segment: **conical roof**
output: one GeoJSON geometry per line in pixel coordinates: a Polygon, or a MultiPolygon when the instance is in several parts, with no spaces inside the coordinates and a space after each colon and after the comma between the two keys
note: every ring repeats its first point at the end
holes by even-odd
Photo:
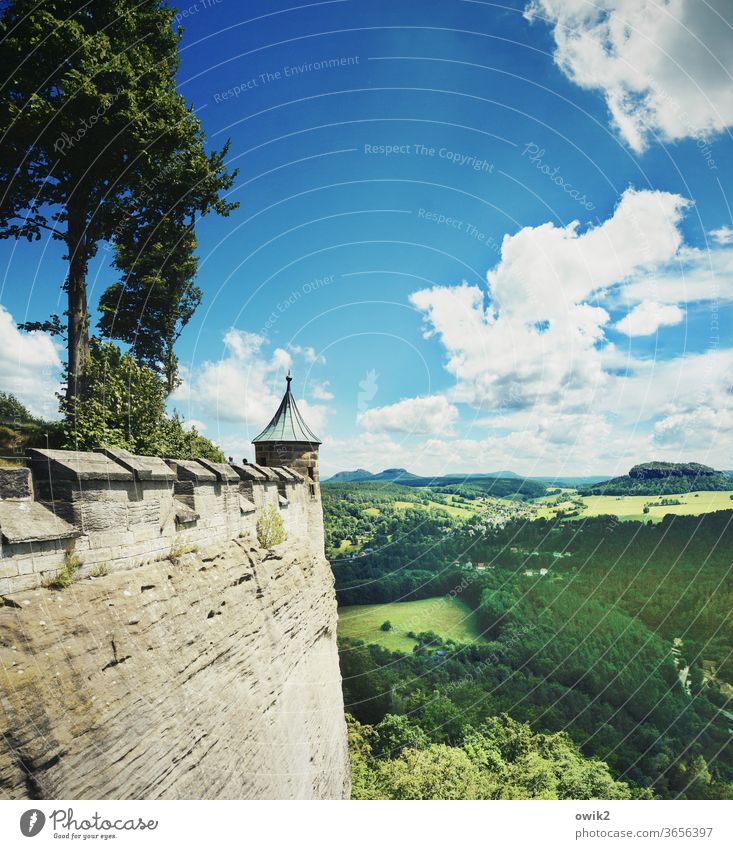
{"type": "Polygon", "coordinates": [[[306,425],[298,409],[290,389],[292,378],[289,372],[286,378],[287,384],[286,392],[276,413],[265,429],[253,440],[253,444],[271,442],[300,442],[319,445],[322,443],[306,425]]]}

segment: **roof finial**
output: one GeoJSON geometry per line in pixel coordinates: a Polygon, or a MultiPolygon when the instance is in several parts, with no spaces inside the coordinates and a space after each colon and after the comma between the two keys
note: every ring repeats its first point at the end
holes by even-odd
{"type": "Polygon", "coordinates": [[[288,392],[290,388],[290,384],[293,378],[292,379],[291,373],[289,368],[288,371],[286,378],[288,392]]]}

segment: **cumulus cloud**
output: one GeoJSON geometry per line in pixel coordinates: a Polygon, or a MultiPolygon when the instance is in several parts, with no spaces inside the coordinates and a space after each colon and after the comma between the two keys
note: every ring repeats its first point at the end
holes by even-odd
{"type": "Polygon", "coordinates": [[[617,330],[629,336],[644,336],[654,334],[661,326],[673,326],[683,321],[685,315],[684,311],[675,305],[667,305],[649,301],[645,301],[639,304],[614,326],[617,330]]]}
{"type": "Polygon", "coordinates": [[[316,382],[312,382],[307,389],[311,397],[316,400],[325,401],[333,400],[334,396],[332,392],[329,389],[329,381],[323,381],[322,383],[316,382]]]}
{"type": "Polygon", "coordinates": [[[324,356],[318,355],[313,347],[309,346],[300,346],[290,344],[287,349],[292,353],[303,357],[304,361],[308,364],[312,364],[316,363],[321,364],[325,364],[326,361],[324,356]]]}
{"type": "Polygon", "coordinates": [[[0,351],[0,390],[13,394],[26,405],[33,414],[46,419],[58,418],[58,401],[54,394],[60,390],[60,376],[61,362],[56,344],[49,335],[38,331],[27,333],[20,331],[12,316],[4,307],[0,306],[0,337],[3,341],[0,351]]]}
{"type": "Polygon", "coordinates": [[[453,426],[459,415],[458,409],[447,401],[442,395],[429,396],[404,399],[394,404],[370,409],[358,416],[358,423],[368,431],[390,431],[426,435],[442,434],[447,436],[453,432],[453,426]]]}
{"type": "Polygon", "coordinates": [[[671,261],[643,271],[626,280],[616,293],[618,297],[613,303],[631,305],[650,300],[665,304],[688,304],[705,301],[722,301],[733,300],[733,250],[729,247],[715,246],[706,251],[683,245],[671,261]]]}
{"type": "MultiPolygon", "coordinates": [[[[477,423],[490,428],[493,467],[510,463],[516,448],[515,467],[535,456],[542,470],[554,466],[559,451],[578,474],[586,457],[596,464],[586,472],[594,473],[607,453],[607,471],[625,470],[625,462],[649,458],[672,459],[684,432],[686,444],[693,444],[692,435],[703,410],[714,410],[720,416],[733,417],[733,351],[684,352],[657,360],[638,357],[609,339],[610,329],[638,337],[684,321],[687,306],[733,301],[733,250],[720,246],[705,252],[683,245],[680,224],[687,202],[676,194],[627,191],[610,219],[583,231],[575,224],[562,228],[549,224],[525,228],[503,240],[501,260],[488,274],[488,291],[466,283],[420,290],[411,296],[412,304],[423,314],[426,336],[436,335],[446,351],[445,367],[456,380],[449,397],[489,413],[477,423]],[[609,470],[613,456],[620,464],[609,470]]],[[[720,428],[720,438],[714,447],[698,439],[699,451],[714,452],[720,464],[733,448],[733,435],[720,428]]],[[[476,460],[489,455],[480,445],[471,445],[476,460]]]]}
{"type": "Polygon", "coordinates": [[[580,87],[603,92],[615,128],[634,151],[642,152],[655,135],[667,143],[689,137],[702,139],[733,125],[733,81],[729,70],[733,65],[733,40],[731,36],[731,8],[729,0],[666,0],[594,0],[531,0],[524,14],[531,21],[544,20],[551,26],[555,43],[555,61],[564,73],[580,87]]]}
{"type": "MultiPolygon", "coordinates": [[[[222,427],[234,423],[246,425],[249,431],[259,431],[269,422],[281,401],[285,386],[284,375],[292,364],[291,354],[282,348],[275,348],[269,355],[264,349],[267,340],[261,335],[231,328],[224,336],[224,355],[217,361],[207,361],[191,369],[183,383],[172,395],[172,401],[185,404],[192,415],[216,421],[222,427]]],[[[298,399],[298,405],[309,426],[318,434],[324,425],[326,408],[298,399]]],[[[292,386],[297,396],[297,383],[292,386]]],[[[230,444],[234,444],[233,438],[228,437],[230,444]]]]}
{"type": "Polygon", "coordinates": [[[602,300],[637,276],[644,276],[676,256],[682,240],[678,225],[688,201],[678,195],[662,192],[626,190],[611,218],[582,232],[577,221],[563,228],[550,223],[524,229],[503,239],[500,263],[488,273],[489,297],[475,285],[439,286],[413,293],[410,300],[425,316],[428,334],[437,334],[448,352],[447,370],[457,378],[456,399],[489,410],[524,408],[542,403],[584,408],[595,391],[602,391],[608,378],[603,360],[614,356],[613,346],[605,339],[605,329],[612,319],[602,300]]]}
{"type": "Polygon", "coordinates": [[[733,228],[727,226],[723,226],[710,232],[709,234],[715,242],[721,245],[733,245],[733,228]]]}

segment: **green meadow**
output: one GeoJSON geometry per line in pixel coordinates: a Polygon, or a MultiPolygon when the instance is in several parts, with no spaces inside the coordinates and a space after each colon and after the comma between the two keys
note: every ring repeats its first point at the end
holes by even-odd
{"type": "MultiPolygon", "coordinates": [[[[612,515],[627,521],[661,521],[665,515],[700,515],[717,511],[733,509],[733,493],[726,491],[699,491],[673,495],[661,496],[642,495],[634,496],[595,495],[591,496],[571,496],[576,500],[581,501],[585,507],[570,519],[581,519],[603,515],[612,515]],[[680,501],[677,505],[661,504],[662,499],[680,501]],[[645,514],[644,509],[648,504],[649,510],[645,514]]],[[[575,509],[571,500],[556,505],[550,503],[552,499],[548,497],[533,501],[539,508],[537,518],[552,518],[559,512],[575,509]]]]}
{"type": "Polygon", "coordinates": [[[466,604],[459,600],[441,596],[416,601],[380,604],[347,606],[339,609],[338,631],[339,636],[362,640],[367,643],[378,644],[391,651],[411,652],[417,641],[406,636],[407,632],[433,631],[444,639],[450,639],[460,642],[484,642],[474,614],[466,604]],[[381,631],[381,625],[388,620],[392,626],[391,631],[381,631]]]}

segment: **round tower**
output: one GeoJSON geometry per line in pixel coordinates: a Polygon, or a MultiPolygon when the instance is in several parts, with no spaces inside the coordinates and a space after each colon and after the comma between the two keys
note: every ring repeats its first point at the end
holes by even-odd
{"type": "Polygon", "coordinates": [[[286,378],[286,392],[276,413],[265,429],[254,439],[256,464],[263,466],[287,466],[292,468],[304,477],[308,485],[311,498],[320,499],[318,453],[321,442],[306,425],[298,409],[291,391],[292,378],[289,372],[286,378]]]}

